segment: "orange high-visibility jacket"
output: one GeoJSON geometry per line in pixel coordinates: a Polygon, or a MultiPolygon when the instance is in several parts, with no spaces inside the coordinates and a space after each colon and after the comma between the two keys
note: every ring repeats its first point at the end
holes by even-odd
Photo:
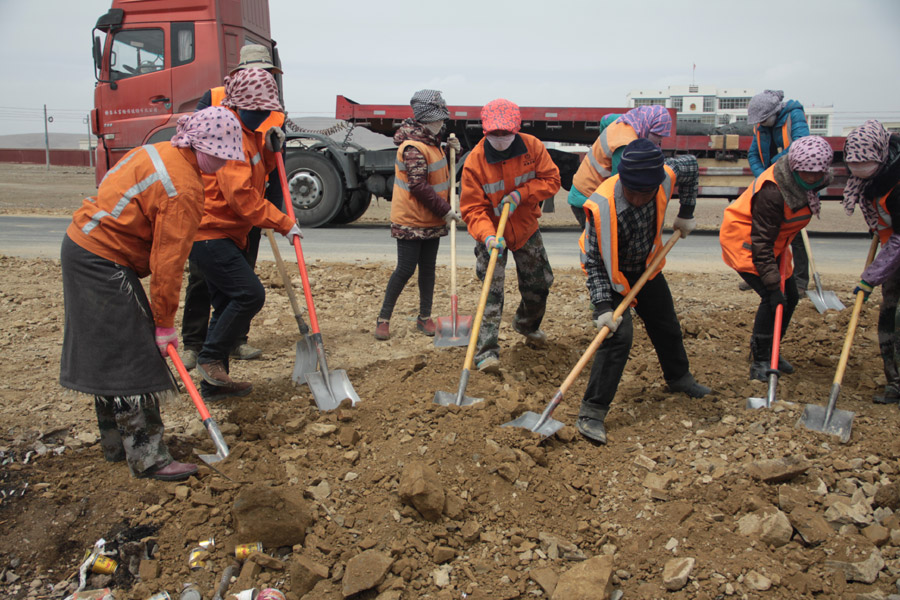
{"type": "Polygon", "coordinates": [[[585,156],[573,178],[573,186],[587,198],[593,193],[603,181],[612,175],[612,157],[616,150],[637,139],[637,134],[631,125],[623,122],[614,122],[604,129],[595,141],[589,153],[585,156]]]}
{"type": "MultiPolygon", "coordinates": [[[[791,127],[792,121],[790,115],[788,115],[781,129],[782,137],[782,146],[777,146],[776,152],[771,155],[774,156],[790,146],[792,141],[791,132],[791,127]]],[[[763,152],[763,145],[760,138],[760,125],[758,124],[754,126],[754,133],[756,140],[757,150],[759,154],[760,161],[765,165],[765,158],[763,152]]]]}
{"type": "Polygon", "coordinates": [[[526,153],[491,165],[485,160],[484,137],[467,156],[463,171],[460,204],[461,215],[467,225],[469,234],[477,241],[483,243],[488,236],[495,235],[500,213],[499,204],[504,196],[516,190],[521,194],[521,202],[508,220],[503,236],[509,249],[515,251],[522,247],[538,229],[538,219],[541,215],[540,202],[554,196],[560,188],[560,178],[558,169],[540,140],[528,134],[518,133],[527,148],[526,153]]]}
{"type": "Polygon", "coordinates": [[[873,200],[876,210],[878,219],[876,228],[881,245],[884,246],[894,232],[891,216],[887,208],[887,199],[897,186],[895,186],[890,191],[881,197],[873,200]]]}
{"type": "MultiPolygon", "coordinates": [[[[278,111],[271,111],[270,115],[257,127],[256,131],[264,133],[268,131],[271,127],[283,127],[285,120],[285,113],[278,111]]],[[[215,88],[210,88],[211,96],[211,102],[210,106],[221,106],[222,102],[225,98],[225,86],[220,86],[215,88]]]]}
{"type": "MultiPolygon", "coordinates": [[[[586,245],[589,227],[593,227],[597,232],[598,248],[614,291],[622,295],[627,295],[631,288],[627,279],[619,269],[618,262],[618,226],[616,204],[617,194],[625,202],[618,173],[605,180],[583,205],[587,217],[585,230],[579,239],[582,267],[584,271],[587,253],[586,245]]],[[[646,265],[650,264],[655,257],[663,249],[662,232],[667,208],[676,180],[675,172],[667,165],[665,165],[666,178],[659,187],[655,196],[656,210],[656,224],[654,241],[646,260],[646,265]]],[[[661,271],[665,264],[664,259],[650,277],[652,279],[661,271]]]]}
{"type": "Polygon", "coordinates": [[[190,148],[174,148],[169,141],[132,149],[109,171],[99,185],[97,196],[85,199],[81,207],[75,212],[66,233],[72,241],[89,252],[131,269],[140,277],[150,276],[150,298],[154,321],[158,327],[173,327],[178,304],[184,266],[203,213],[203,188],[195,154],[190,148]]]}
{"type": "Polygon", "coordinates": [[[293,221],[264,198],[265,183],[268,174],[275,166],[275,155],[265,148],[263,132],[251,130],[242,125],[244,161],[229,161],[214,174],[203,174],[205,198],[205,213],[194,241],[229,238],[240,248],[246,247],[248,234],[252,226],[273,229],[284,235],[292,228],[293,221]]]}
{"type": "Polygon", "coordinates": [[[440,148],[422,142],[411,140],[406,140],[398,148],[395,163],[395,177],[392,195],[390,218],[391,222],[409,227],[424,228],[438,227],[445,224],[443,217],[436,215],[413,196],[409,189],[408,176],[403,158],[403,151],[410,146],[414,146],[422,153],[428,163],[427,172],[427,180],[437,194],[447,201],[449,194],[449,169],[447,160],[443,152],[440,148]]]}
{"type": "MultiPolygon", "coordinates": [[[[774,175],[775,165],[772,165],[747,188],[738,199],[731,203],[725,210],[722,224],[720,228],[720,241],[724,262],[739,272],[746,272],[760,275],[753,262],[751,243],[752,215],[752,198],[766,181],[778,185],[774,175]]],[[[785,278],[792,276],[793,268],[790,244],[793,239],[809,222],[812,214],[808,205],[794,211],[784,203],[784,218],[774,245],[773,254],[777,259],[784,252],[788,252],[788,271],[785,278]]]]}

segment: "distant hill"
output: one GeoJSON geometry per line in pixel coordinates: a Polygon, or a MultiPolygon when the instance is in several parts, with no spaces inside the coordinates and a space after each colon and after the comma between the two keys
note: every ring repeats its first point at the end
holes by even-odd
{"type": "MultiPolygon", "coordinates": [[[[43,149],[45,145],[44,133],[0,135],[0,148],[31,149],[43,149]]],[[[79,142],[86,142],[87,133],[81,134],[55,133],[50,133],[49,140],[51,149],[79,149],[79,142]]]]}

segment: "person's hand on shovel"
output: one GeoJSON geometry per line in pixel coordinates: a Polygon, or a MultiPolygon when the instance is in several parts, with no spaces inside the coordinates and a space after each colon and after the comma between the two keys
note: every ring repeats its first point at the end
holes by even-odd
{"type": "Polygon", "coordinates": [[[443,216],[443,218],[446,224],[449,225],[453,222],[457,222],[457,225],[461,225],[463,221],[459,212],[451,209],[443,216]]]}
{"type": "Polygon", "coordinates": [[[504,238],[492,235],[487,237],[485,241],[485,245],[489,253],[495,248],[498,248],[498,256],[501,255],[506,248],[506,244],[504,238]]]}
{"type": "Polygon", "coordinates": [[[609,337],[613,336],[617,330],[623,319],[623,316],[619,316],[617,319],[613,319],[614,313],[610,308],[605,311],[601,312],[593,321],[598,331],[602,329],[605,325],[609,330],[609,337]]]}
{"type": "Polygon", "coordinates": [[[453,149],[457,155],[462,151],[462,147],[459,139],[453,136],[448,139],[447,144],[449,148],[453,149]]]}
{"type": "Polygon", "coordinates": [[[861,279],[857,285],[853,290],[853,296],[856,297],[859,292],[863,292],[864,296],[864,302],[867,301],[874,288],[871,284],[862,279],[861,279]]]}
{"type": "Polygon", "coordinates": [[[770,306],[773,311],[775,311],[779,305],[786,305],[786,299],[784,293],[779,289],[769,291],[769,295],[768,300],[770,306]]]}
{"type": "Polygon", "coordinates": [[[177,350],[178,346],[178,337],[174,327],[155,327],[155,341],[162,356],[165,357],[169,354],[167,348],[170,343],[174,345],[177,350]]]}
{"type": "Polygon", "coordinates": [[[303,239],[303,235],[302,231],[299,226],[295,223],[293,226],[284,236],[289,242],[293,244],[293,240],[294,236],[298,237],[299,239],[303,239]]]}

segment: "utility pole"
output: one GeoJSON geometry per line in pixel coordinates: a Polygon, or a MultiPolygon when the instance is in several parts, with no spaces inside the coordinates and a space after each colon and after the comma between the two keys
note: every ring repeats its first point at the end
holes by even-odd
{"type": "Polygon", "coordinates": [[[50,169],[50,150],[49,143],[48,122],[47,108],[45,103],[43,106],[44,117],[45,139],[45,149],[46,165],[48,172],[50,169]]]}

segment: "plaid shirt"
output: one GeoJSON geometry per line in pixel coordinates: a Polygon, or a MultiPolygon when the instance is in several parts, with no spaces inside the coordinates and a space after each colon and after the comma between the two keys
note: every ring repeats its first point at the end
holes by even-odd
{"type": "MultiPolygon", "coordinates": [[[[633,207],[619,193],[615,199],[618,225],[618,246],[617,251],[619,270],[624,273],[638,275],[643,272],[656,235],[656,202],[651,202],[642,207],[633,207]]],[[[603,303],[611,304],[613,287],[599,250],[597,231],[588,220],[587,228],[585,268],[587,272],[587,285],[593,306],[598,307],[603,303]]],[[[692,218],[698,190],[698,163],[693,155],[684,155],[666,159],[666,164],[675,171],[680,205],[678,216],[682,218],[692,218]]]]}

